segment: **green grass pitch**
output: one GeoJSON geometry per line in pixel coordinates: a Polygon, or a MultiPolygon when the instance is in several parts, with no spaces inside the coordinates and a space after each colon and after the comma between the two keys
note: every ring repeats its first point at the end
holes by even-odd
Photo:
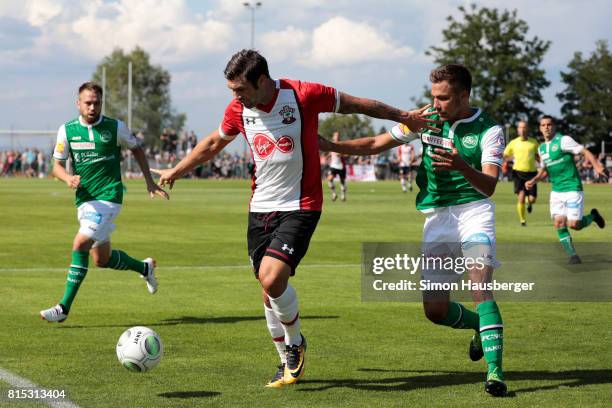
{"type": "MultiPolygon", "coordinates": [[[[360,301],[360,244],[364,241],[420,241],[423,216],[414,209],[414,193],[402,194],[398,182],[349,184],[348,203],[326,201],[323,215],[308,252],[292,282],[299,294],[303,330],[309,341],[306,374],[302,383],[276,390],[262,387],[276,369],[277,357],[265,325],[258,283],[251,274],[246,253],[246,230],[249,183],[245,181],[178,181],[168,202],[148,199],[142,180],[128,181],[124,207],[113,235],[113,246],[141,259],[153,255],[158,261],[159,292],[151,297],[135,272],[91,268],[65,324],[41,322],[37,311],[55,304],[63,292],[71,242],[77,227],[72,191],[58,181],[1,179],[0,184],[0,305],[0,367],[49,389],[66,389],[70,400],[82,407],[100,407],[291,406],[366,407],[387,406],[490,406],[492,398],[483,392],[484,362],[473,363],[466,357],[470,332],[436,326],[426,321],[419,303],[365,303],[360,301]],[[134,374],[121,367],[115,356],[115,343],[126,327],[146,324],[158,332],[165,343],[165,354],[159,366],[149,373],[134,374]]],[[[612,303],[517,303],[507,302],[500,305],[506,327],[504,365],[511,397],[494,403],[500,406],[607,406],[612,396],[612,303]]],[[[510,183],[501,183],[495,195],[498,242],[557,242],[548,213],[548,184],[540,184],[540,196],[526,228],[519,227],[510,183]]],[[[612,187],[586,186],[586,210],[596,206],[612,222],[612,187]]],[[[611,242],[609,230],[590,229],[571,233],[577,242],[611,242]]],[[[6,396],[10,386],[0,381],[0,406],[12,405],[6,396]]],[[[15,406],[37,406],[28,400],[15,406]]]]}

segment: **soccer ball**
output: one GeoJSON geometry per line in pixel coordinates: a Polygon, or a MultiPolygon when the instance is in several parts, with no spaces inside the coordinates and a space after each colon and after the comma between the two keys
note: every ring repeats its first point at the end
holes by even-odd
{"type": "Polygon", "coordinates": [[[136,326],[126,330],[120,337],[117,344],[116,349],[117,356],[120,362],[126,369],[136,372],[144,372],[152,369],[158,364],[162,357],[163,353],[163,344],[159,336],[156,332],[149,328],[141,326],[136,326]]]}

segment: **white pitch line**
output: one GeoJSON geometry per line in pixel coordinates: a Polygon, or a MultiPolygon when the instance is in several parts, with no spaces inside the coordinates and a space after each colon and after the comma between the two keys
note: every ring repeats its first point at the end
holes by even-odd
{"type": "MultiPolygon", "coordinates": [[[[245,264],[243,265],[186,265],[158,266],[155,270],[180,270],[185,269],[208,270],[217,270],[240,269],[251,269],[251,265],[245,264]]],[[[0,268],[0,273],[5,272],[31,272],[54,271],[66,271],[68,267],[63,268],[0,268]]],[[[299,266],[300,269],[309,268],[327,268],[336,267],[340,268],[353,267],[360,267],[362,264],[305,264],[299,266]]]]}
{"type": "MultiPolygon", "coordinates": [[[[0,380],[16,388],[38,390],[41,392],[44,390],[52,390],[41,387],[36,384],[5,369],[0,368],[0,380]]],[[[36,401],[45,403],[50,406],[56,408],[78,408],[80,407],[67,399],[20,399],[22,398],[13,400],[21,402],[30,401],[36,401]]]]}

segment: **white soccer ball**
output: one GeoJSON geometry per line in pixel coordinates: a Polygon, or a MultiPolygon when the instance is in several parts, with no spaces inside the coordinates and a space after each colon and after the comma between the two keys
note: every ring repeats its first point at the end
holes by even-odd
{"type": "Polygon", "coordinates": [[[144,372],[152,369],[158,364],[162,357],[163,353],[163,344],[160,337],[156,332],[149,328],[141,326],[136,326],[126,330],[120,337],[117,344],[116,349],[117,356],[120,362],[126,369],[136,372],[144,372]]]}

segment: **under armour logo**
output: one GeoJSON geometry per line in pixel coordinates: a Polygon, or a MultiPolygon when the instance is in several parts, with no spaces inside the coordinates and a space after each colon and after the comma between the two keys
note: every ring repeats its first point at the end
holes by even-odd
{"type": "Polygon", "coordinates": [[[284,251],[285,251],[292,255],[294,251],[294,248],[291,248],[285,243],[281,249],[284,251]]]}
{"type": "Polygon", "coordinates": [[[286,135],[282,136],[276,141],[275,141],[267,135],[258,132],[254,137],[252,142],[255,154],[262,160],[266,160],[273,153],[276,148],[283,153],[291,153],[294,147],[294,143],[292,138],[286,135]]]}
{"type": "Polygon", "coordinates": [[[256,121],[256,118],[252,117],[246,117],[244,118],[245,124],[250,125],[248,124],[254,125],[256,121]]]}

